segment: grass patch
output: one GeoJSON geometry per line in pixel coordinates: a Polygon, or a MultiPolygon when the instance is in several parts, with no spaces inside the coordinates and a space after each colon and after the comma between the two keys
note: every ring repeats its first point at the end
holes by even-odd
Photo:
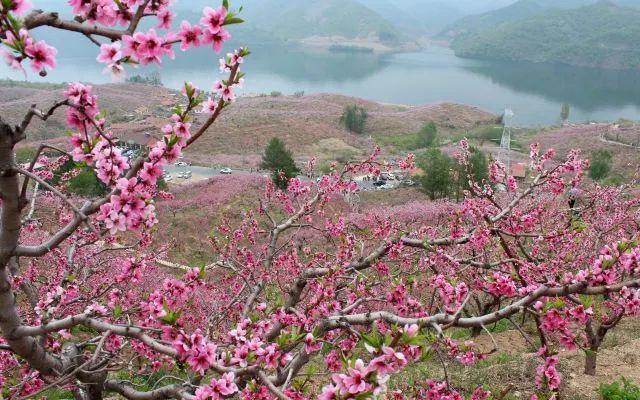
{"type": "Polygon", "coordinates": [[[485,368],[491,366],[498,365],[502,365],[521,360],[521,356],[518,354],[499,353],[489,357],[486,359],[479,362],[476,366],[476,368],[485,368]]]}
{"type": "Polygon", "coordinates": [[[601,384],[598,391],[603,400],[640,400],[640,388],[631,381],[622,376],[622,382],[616,381],[610,384],[601,384]]]}
{"type": "Polygon", "coordinates": [[[499,333],[514,329],[513,328],[513,326],[507,319],[503,319],[488,327],[489,331],[493,333],[499,333]]]}
{"type": "Polygon", "coordinates": [[[382,146],[392,146],[399,150],[415,150],[421,148],[419,137],[418,133],[410,133],[412,134],[395,135],[383,136],[379,136],[374,139],[377,145],[382,146]]]}
{"type": "Polygon", "coordinates": [[[31,161],[35,156],[37,151],[37,148],[33,147],[20,147],[15,150],[16,161],[19,163],[27,163],[31,161]]]}

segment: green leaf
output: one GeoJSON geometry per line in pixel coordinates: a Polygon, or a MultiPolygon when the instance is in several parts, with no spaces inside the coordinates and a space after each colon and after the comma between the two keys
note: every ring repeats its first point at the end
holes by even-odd
{"type": "Polygon", "coordinates": [[[226,25],[239,24],[244,22],[244,20],[240,18],[236,17],[227,17],[225,20],[224,25],[226,25]]]}
{"type": "Polygon", "coordinates": [[[181,105],[177,104],[179,105],[174,106],[172,110],[174,114],[181,115],[183,114],[183,110],[181,105]]]}
{"type": "Polygon", "coordinates": [[[229,8],[229,4],[228,0],[223,0],[223,3],[222,4],[224,8],[228,10],[229,8]]]}
{"type": "Polygon", "coordinates": [[[427,342],[427,338],[426,337],[422,335],[417,335],[412,337],[406,336],[408,335],[403,335],[399,341],[400,346],[401,345],[411,345],[420,346],[426,343],[427,342]]]}
{"type": "Polygon", "coordinates": [[[382,336],[376,331],[375,331],[370,334],[361,334],[361,336],[365,344],[367,344],[372,347],[376,349],[380,349],[384,343],[382,336]]]}
{"type": "Polygon", "coordinates": [[[22,25],[21,21],[13,16],[9,13],[7,16],[7,17],[9,20],[14,29],[18,31],[22,26],[22,25]]]}
{"type": "Polygon", "coordinates": [[[159,319],[168,325],[174,325],[179,319],[182,313],[182,311],[181,310],[175,311],[170,310],[166,301],[163,301],[163,308],[167,315],[159,319]]]}
{"type": "Polygon", "coordinates": [[[117,318],[121,316],[123,311],[121,305],[117,304],[119,305],[116,305],[113,311],[113,314],[114,318],[117,318]]]}

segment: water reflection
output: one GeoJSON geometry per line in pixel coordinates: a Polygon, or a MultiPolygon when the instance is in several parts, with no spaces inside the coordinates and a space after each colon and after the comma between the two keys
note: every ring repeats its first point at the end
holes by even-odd
{"type": "Polygon", "coordinates": [[[534,64],[505,62],[506,63],[486,62],[462,67],[471,72],[488,77],[497,84],[506,86],[517,91],[535,94],[556,102],[567,102],[587,112],[592,112],[604,107],[609,108],[613,107],[640,106],[640,71],[623,71],[573,67],[562,65],[534,64]]]}

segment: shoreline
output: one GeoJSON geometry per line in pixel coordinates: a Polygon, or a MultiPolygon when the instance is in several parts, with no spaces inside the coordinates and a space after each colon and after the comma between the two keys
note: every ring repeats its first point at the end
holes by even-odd
{"type": "MultiPolygon", "coordinates": [[[[319,91],[315,92],[309,92],[302,90],[296,93],[285,93],[275,90],[270,93],[258,92],[238,92],[238,98],[245,99],[266,98],[275,100],[279,98],[303,98],[325,96],[333,96],[345,99],[350,99],[354,102],[366,102],[376,104],[380,106],[388,106],[411,110],[443,104],[454,104],[472,108],[498,116],[502,111],[496,111],[480,104],[450,100],[436,100],[419,103],[408,103],[392,101],[379,100],[373,97],[359,97],[347,93],[319,91]]],[[[64,83],[29,81],[31,80],[16,80],[3,77],[0,81],[0,89],[10,90],[15,89],[24,89],[48,91],[59,90],[64,87],[64,83]]],[[[129,86],[147,87],[151,90],[165,91],[165,99],[160,105],[179,96],[180,90],[166,86],[157,86],[140,83],[123,82],[101,83],[86,82],[95,87],[112,88],[122,90],[129,86]]],[[[571,124],[576,125],[601,124],[612,124],[623,120],[640,121],[640,118],[629,118],[624,116],[635,112],[626,112],[621,108],[619,117],[605,118],[579,118],[571,119],[571,124]]],[[[559,126],[559,121],[547,120],[543,118],[533,122],[515,122],[514,127],[533,129],[541,129],[559,126]]]]}

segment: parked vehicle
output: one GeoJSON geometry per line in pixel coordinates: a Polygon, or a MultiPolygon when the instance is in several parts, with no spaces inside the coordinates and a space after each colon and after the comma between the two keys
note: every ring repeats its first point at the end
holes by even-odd
{"type": "Polygon", "coordinates": [[[418,184],[414,181],[410,179],[407,180],[403,181],[403,184],[410,187],[415,186],[418,184]]]}
{"type": "Polygon", "coordinates": [[[387,184],[387,182],[388,181],[380,179],[382,180],[378,180],[372,183],[376,187],[381,187],[387,184]]]}
{"type": "Polygon", "coordinates": [[[223,174],[232,174],[233,171],[229,168],[224,168],[220,170],[220,173],[223,174]]]}

